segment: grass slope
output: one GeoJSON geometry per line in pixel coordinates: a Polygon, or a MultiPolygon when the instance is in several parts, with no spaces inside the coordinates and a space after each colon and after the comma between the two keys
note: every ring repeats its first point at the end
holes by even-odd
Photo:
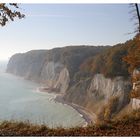
{"type": "Polygon", "coordinates": [[[53,129],[55,128],[48,128],[47,126],[41,125],[43,126],[38,126],[27,123],[19,122],[11,122],[5,121],[0,124],[0,136],[140,136],[140,111],[134,112],[130,114],[132,115],[126,115],[121,118],[121,119],[113,121],[100,124],[99,124],[96,126],[88,126],[84,128],[78,127],[73,128],[69,128],[65,129],[60,127],[53,129]]]}

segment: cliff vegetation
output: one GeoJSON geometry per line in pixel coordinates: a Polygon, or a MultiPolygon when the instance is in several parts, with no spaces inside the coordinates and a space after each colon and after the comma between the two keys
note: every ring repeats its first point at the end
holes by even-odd
{"type": "Polygon", "coordinates": [[[68,128],[64,128],[60,127],[53,129],[55,128],[48,128],[47,126],[43,125],[40,126],[27,123],[28,122],[10,122],[6,121],[1,123],[0,126],[0,136],[140,136],[140,113],[139,111],[138,111],[131,112],[131,115],[129,114],[123,116],[117,120],[115,120],[108,122],[101,123],[96,125],[97,126],[91,125],[81,128],[82,127],[68,128]]]}

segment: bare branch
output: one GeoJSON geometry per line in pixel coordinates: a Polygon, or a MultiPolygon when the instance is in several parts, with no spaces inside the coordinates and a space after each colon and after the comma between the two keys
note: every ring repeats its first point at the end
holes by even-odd
{"type": "Polygon", "coordinates": [[[137,17],[139,22],[139,28],[138,26],[139,30],[139,34],[140,32],[140,15],[139,11],[138,4],[135,4],[136,9],[137,13],[137,17]]]}
{"type": "Polygon", "coordinates": [[[136,3],[134,4],[129,4],[129,6],[131,9],[132,10],[128,13],[132,15],[131,16],[130,21],[134,21],[134,24],[135,28],[133,33],[140,33],[140,17],[138,5],[136,3]]]}
{"type": "Polygon", "coordinates": [[[1,26],[5,26],[6,24],[9,20],[14,21],[15,18],[19,18],[20,19],[25,17],[26,16],[19,11],[18,10],[19,7],[18,4],[14,3],[7,4],[3,3],[0,3],[0,24],[1,26]]]}

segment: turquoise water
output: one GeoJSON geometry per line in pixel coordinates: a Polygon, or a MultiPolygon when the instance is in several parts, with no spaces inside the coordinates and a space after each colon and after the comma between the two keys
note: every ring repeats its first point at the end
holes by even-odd
{"type": "Polygon", "coordinates": [[[0,121],[5,120],[30,121],[29,122],[37,124],[45,124],[51,127],[63,126],[64,127],[81,126],[85,124],[85,122],[83,118],[81,118],[80,114],[71,107],[60,103],[55,102],[53,99],[55,96],[55,94],[51,94],[43,93],[39,92],[36,90],[40,85],[9,74],[5,73],[4,72],[5,69],[3,64],[1,62],[0,64],[0,121]]]}

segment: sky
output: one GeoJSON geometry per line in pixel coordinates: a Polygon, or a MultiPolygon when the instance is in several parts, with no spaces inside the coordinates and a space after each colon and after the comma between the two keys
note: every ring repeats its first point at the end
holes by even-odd
{"type": "Polygon", "coordinates": [[[118,43],[122,43],[128,40],[133,38],[134,34],[128,35],[128,33],[134,31],[134,22],[130,21],[131,16],[129,13],[130,9],[129,4],[20,4],[20,11],[27,16],[23,19],[13,21],[15,22],[10,22],[4,27],[0,27],[0,60],[8,60],[13,54],[18,53],[26,52],[30,50],[45,49],[49,49],[57,47],[62,47],[70,45],[113,45],[118,43]]]}

